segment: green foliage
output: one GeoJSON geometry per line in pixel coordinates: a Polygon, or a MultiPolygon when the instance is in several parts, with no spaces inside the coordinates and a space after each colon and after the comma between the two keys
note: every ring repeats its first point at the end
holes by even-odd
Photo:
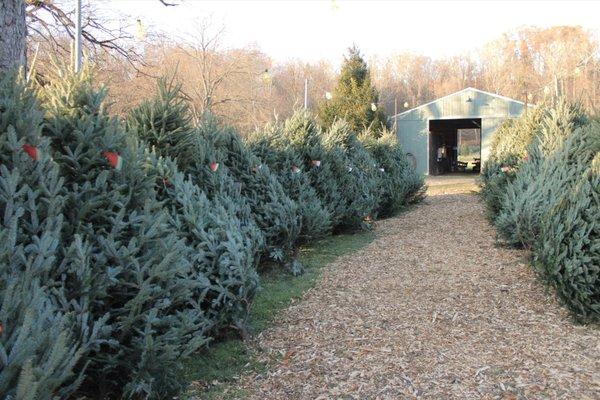
{"type": "Polygon", "coordinates": [[[65,228],[61,239],[63,243],[73,243],[78,236],[89,244],[91,269],[93,278],[87,288],[92,319],[107,316],[110,329],[103,338],[104,342],[87,357],[89,365],[81,392],[96,396],[113,397],[123,394],[130,397],[159,398],[177,393],[181,383],[177,373],[181,358],[196,350],[206,342],[206,332],[212,325],[200,305],[209,286],[208,279],[191,264],[192,252],[169,221],[169,215],[158,200],[152,176],[145,173],[145,155],[128,144],[126,134],[117,121],[108,115],[104,102],[105,91],[93,89],[90,73],[84,71],[78,75],[60,72],[44,89],[45,106],[47,111],[47,135],[51,140],[54,158],[59,165],[65,181],[65,228]],[[110,164],[105,151],[122,157],[122,170],[110,164]]]}
{"type": "Polygon", "coordinates": [[[311,115],[306,110],[297,110],[293,116],[285,121],[281,130],[282,140],[286,145],[287,152],[295,157],[292,164],[300,168],[301,174],[305,174],[320,200],[331,216],[332,228],[336,229],[347,216],[346,211],[345,199],[341,197],[341,187],[338,178],[329,161],[329,155],[322,142],[322,133],[311,115]],[[312,162],[320,162],[319,167],[312,162]]]}
{"type": "Polygon", "coordinates": [[[533,248],[533,264],[542,279],[555,289],[559,297],[570,309],[576,318],[585,322],[600,320],[600,165],[600,125],[596,122],[590,122],[578,107],[562,101],[553,106],[545,106],[534,111],[498,131],[493,143],[491,160],[484,170],[483,179],[484,197],[500,235],[509,245],[533,248]]]}
{"type": "MultiPolygon", "coordinates": [[[[300,272],[296,246],[330,234],[335,223],[336,229],[365,227],[376,215],[383,193],[401,193],[406,203],[412,189],[400,151],[384,158],[396,178],[387,182],[369,153],[344,122],[335,123],[341,129],[324,134],[308,113],[300,112],[284,123],[269,127],[245,144],[237,134],[206,115],[195,125],[177,87],[161,83],[156,97],[141,104],[128,115],[125,127],[108,113],[104,89],[95,87],[89,69],[77,74],[58,71],[37,94],[13,76],[0,81],[0,208],[3,218],[0,229],[0,393],[9,399],[100,398],[169,398],[182,392],[181,361],[209,343],[212,338],[229,334],[232,327],[246,334],[250,306],[259,289],[256,268],[262,254],[285,265],[295,273],[300,272]],[[38,107],[36,94],[43,100],[43,112],[38,107]]],[[[305,280],[296,281],[280,269],[266,272],[264,290],[270,292],[255,303],[256,311],[252,325],[255,329],[315,280],[310,267],[305,280]]],[[[234,364],[249,357],[243,354],[230,358],[234,364]]]]}
{"type": "Polygon", "coordinates": [[[346,120],[352,131],[357,132],[368,131],[377,136],[387,127],[387,119],[382,109],[379,105],[379,95],[372,83],[369,69],[366,62],[356,47],[351,47],[343,62],[337,84],[332,93],[332,98],[321,104],[318,115],[320,122],[324,128],[330,128],[337,118],[346,120]]]}
{"type": "MultiPolygon", "coordinates": [[[[281,124],[266,127],[261,131],[256,133],[249,138],[247,144],[254,154],[258,156],[261,161],[261,168],[268,166],[277,176],[279,181],[289,196],[296,202],[301,218],[301,229],[298,242],[306,243],[325,236],[331,232],[331,214],[329,208],[324,205],[312,185],[302,154],[295,150],[288,142],[281,124]]],[[[308,171],[312,168],[317,168],[309,163],[308,171]]]]}
{"type": "Polygon", "coordinates": [[[481,192],[490,220],[495,220],[501,210],[503,197],[509,184],[514,180],[516,170],[525,159],[527,155],[527,149],[539,130],[546,110],[544,106],[538,106],[516,120],[508,119],[499,127],[492,137],[490,148],[490,154],[482,169],[481,174],[482,187],[481,192]]]}
{"type": "Polygon", "coordinates": [[[536,240],[545,214],[557,200],[558,195],[572,186],[581,168],[585,169],[597,151],[598,146],[594,137],[597,132],[587,129],[574,131],[575,123],[579,119],[577,110],[565,103],[561,103],[555,108],[548,110],[540,124],[536,135],[527,149],[528,157],[519,167],[514,179],[507,185],[505,194],[501,198],[501,210],[494,221],[499,233],[506,242],[512,245],[532,246],[536,240]]]}
{"type": "Polygon", "coordinates": [[[380,200],[378,212],[379,216],[390,216],[400,211],[407,205],[418,201],[424,197],[424,182],[423,177],[416,173],[401,146],[397,142],[396,137],[393,133],[385,131],[380,138],[376,139],[369,135],[364,135],[360,138],[364,145],[376,162],[379,168],[383,169],[381,176],[381,186],[382,192],[380,196],[380,200]]]}
{"type": "MultiPolygon", "coordinates": [[[[162,202],[165,209],[169,212],[170,222],[192,250],[189,260],[198,274],[198,279],[207,279],[203,293],[195,299],[201,309],[205,311],[213,329],[218,330],[232,326],[244,332],[246,328],[246,321],[251,301],[258,287],[258,276],[253,265],[254,261],[253,247],[243,236],[239,220],[233,215],[229,215],[226,209],[217,202],[209,200],[200,188],[178,171],[176,163],[169,158],[163,159],[145,149],[148,162],[147,174],[154,177],[158,200],[162,202]]],[[[137,144],[143,152],[144,146],[137,144]]]]}
{"type": "Polygon", "coordinates": [[[376,162],[360,142],[348,124],[341,120],[335,122],[331,128],[322,134],[323,146],[328,155],[326,160],[333,172],[333,179],[339,184],[339,198],[343,202],[344,210],[336,227],[340,229],[364,229],[369,227],[369,221],[375,219],[382,193],[382,174],[376,162]]]}
{"type": "MultiPolygon", "coordinates": [[[[535,248],[534,263],[542,277],[555,288],[559,296],[581,321],[600,321],[600,150],[590,165],[579,178],[573,189],[565,192],[549,211],[542,228],[540,238],[535,248]]],[[[600,125],[594,124],[595,135],[600,137],[600,125]]]]}
{"type": "Polygon", "coordinates": [[[271,173],[268,166],[264,165],[260,168],[261,162],[246,146],[241,139],[233,130],[221,127],[213,121],[205,120],[207,125],[213,129],[203,129],[202,134],[205,139],[214,146],[216,152],[220,154],[219,159],[228,169],[236,183],[240,186],[240,192],[250,206],[254,220],[263,233],[265,238],[267,256],[272,260],[286,266],[295,276],[302,272],[302,268],[294,255],[301,227],[301,218],[296,202],[289,197],[275,175],[271,173]]]}
{"type": "Polygon", "coordinates": [[[236,181],[225,163],[227,155],[214,140],[216,136],[213,131],[221,131],[214,120],[207,116],[197,127],[193,127],[188,106],[180,95],[180,86],[169,86],[164,80],[159,82],[155,97],[144,101],[130,112],[127,118],[127,127],[129,132],[146,141],[160,156],[169,157],[175,161],[179,170],[204,192],[210,201],[218,206],[224,207],[228,214],[239,219],[239,228],[253,259],[253,266],[257,266],[265,246],[265,238],[263,232],[259,229],[253,216],[251,208],[245,197],[241,195],[241,184],[236,181]],[[210,163],[217,165],[216,171],[211,170],[210,163]]]}
{"type": "Polygon", "coordinates": [[[64,251],[83,249],[80,239],[70,245],[68,250],[62,248],[61,233],[63,226],[62,204],[63,200],[62,181],[48,151],[48,141],[41,136],[43,117],[34,94],[19,74],[4,74],[0,84],[0,212],[3,217],[0,226],[0,395],[7,399],[49,399],[69,397],[80,384],[84,366],[79,364],[94,340],[102,321],[89,321],[84,295],[72,297],[71,287],[76,287],[84,277],[70,275],[76,267],[83,274],[90,273],[85,257],[76,266],[64,251]],[[24,151],[23,145],[28,145],[37,150],[37,157],[30,157],[24,151]],[[72,282],[63,282],[64,277],[72,277],[72,282]]]}

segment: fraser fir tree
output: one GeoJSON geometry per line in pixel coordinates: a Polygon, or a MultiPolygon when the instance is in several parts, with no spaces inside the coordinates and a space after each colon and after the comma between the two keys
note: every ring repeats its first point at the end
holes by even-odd
{"type": "Polygon", "coordinates": [[[238,135],[230,129],[222,128],[215,124],[215,129],[203,130],[205,137],[224,153],[223,162],[228,168],[236,182],[241,183],[241,193],[246,199],[251,208],[255,220],[265,237],[267,254],[270,259],[283,264],[295,274],[299,274],[303,269],[294,256],[302,221],[296,203],[286,193],[276,177],[270,170],[267,165],[261,165],[260,161],[246,146],[238,135]]]}
{"type": "MultiPolygon", "coordinates": [[[[541,234],[534,251],[534,264],[543,279],[556,289],[558,295],[572,311],[578,319],[585,322],[592,321],[600,321],[600,151],[598,151],[594,159],[571,190],[563,191],[561,198],[553,205],[543,223],[541,234]]],[[[590,129],[595,131],[595,135],[600,137],[600,127],[596,124],[590,129]]]]}
{"type": "Polygon", "coordinates": [[[327,129],[332,126],[336,119],[345,119],[353,132],[361,132],[367,130],[378,137],[387,125],[387,120],[382,108],[379,104],[379,95],[372,83],[369,69],[358,48],[354,46],[348,50],[348,55],[344,58],[337,84],[332,93],[332,98],[321,104],[318,115],[321,125],[327,129]]]}
{"type": "MultiPolygon", "coordinates": [[[[76,269],[84,275],[89,272],[85,257],[75,266],[64,257],[61,240],[63,189],[57,166],[52,161],[47,140],[41,136],[42,118],[34,93],[18,73],[6,73],[0,81],[0,213],[3,217],[0,223],[0,355],[0,397],[8,399],[49,399],[69,397],[79,386],[83,372],[82,359],[94,340],[101,321],[90,321],[86,309],[85,295],[74,297],[68,286],[77,287],[79,280],[69,273],[76,269]],[[62,280],[67,276],[73,279],[70,283],[62,280]]],[[[71,250],[82,244],[79,241],[71,244],[71,250]]]]}
{"type": "Polygon", "coordinates": [[[255,155],[261,160],[258,169],[262,169],[264,165],[268,165],[273,173],[277,174],[278,179],[288,195],[297,203],[302,222],[299,240],[303,244],[325,236],[331,232],[331,215],[328,209],[322,203],[316,191],[311,185],[311,181],[303,165],[303,159],[300,154],[290,147],[283,134],[283,127],[279,124],[266,126],[262,131],[257,132],[250,137],[247,144],[255,155]]]}
{"type": "Polygon", "coordinates": [[[299,166],[305,171],[312,185],[323,204],[331,215],[332,228],[337,229],[348,216],[347,200],[341,195],[342,189],[339,177],[332,168],[327,151],[323,146],[320,129],[310,114],[304,110],[297,110],[294,115],[285,121],[282,133],[284,141],[287,145],[287,149],[298,157],[300,162],[299,166]]]}
{"type": "Polygon", "coordinates": [[[341,223],[341,228],[348,229],[354,229],[365,228],[369,226],[368,221],[373,218],[378,206],[380,196],[382,171],[379,170],[375,161],[358,140],[348,125],[343,121],[336,121],[332,127],[324,133],[323,142],[329,156],[329,162],[339,184],[341,196],[346,201],[346,211],[345,216],[341,223]]]}
{"type": "Polygon", "coordinates": [[[423,177],[416,173],[406,156],[401,146],[397,143],[396,136],[389,132],[384,132],[381,137],[376,139],[369,135],[364,135],[361,139],[362,143],[372,156],[381,170],[381,184],[382,186],[378,212],[379,216],[389,216],[394,214],[403,209],[406,205],[419,200],[423,197],[424,193],[423,188],[424,184],[423,177]]]}
{"type": "Polygon", "coordinates": [[[187,103],[181,98],[179,86],[169,85],[162,79],[158,86],[156,96],[150,100],[144,101],[130,112],[127,118],[128,131],[144,140],[157,151],[158,155],[171,157],[177,164],[178,170],[191,178],[193,183],[199,186],[211,202],[226,209],[229,215],[238,217],[241,231],[253,255],[253,265],[258,266],[260,255],[265,250],[265,238],[255,221],[249,204],[241,194],[241,184],[235,180],[224,161],[225,155],[223,149],[218,149],[217,144],[209,140],[212,136],[210,132],[218,128],[211,118],[207,118],[199,125],[194,127],[187,103]]]}
{"type": "Polygon", "coordinates": [[[141,151],[145,151],[148,163],[146,173],[154,178],[158,198],[169,212],[170,222],[192,250],[189,259],[200,279],[207,279],[206,290],[202,298],[195,299],[200,307],[205,310],[214,330],[233,326],[245,334],[246,328],[246,321],[250,303],[258,287],[258,276],[254,267],[254,247],[242,234],[243,230],[238,219],[233,215],[229,215],[226,209],[216,201],[211,201],[190,178],[186,178],[178,169],[175,162],[169,158],[160,158],[139,143],[134,143],[141,151]]]}
{"type": "Polygon", "coordinates": [[[546,116],[542,119],[539,130],[527,150],[527,157],[515,173],[515,177],[507,186],[506,192],[501,200],[501,209],[495,223],[499,233],[509,244],[530,247],[536,241],[544,214],[552,205],[556,198],[556,194],[572,187],[575,177],[582,173],[577,169],[585,169],[595,154],[600,144],[594,137],[595,132],[587,130],[575,130],[576,122],[581,120],[579,111],[568,104],[563,102],[548,111],[546,116]]]}
{"type": "Polygon", "coordinates": [[[190,264],[191,250],[176,233],[156,196],[153,178],[144,172],[144,158],[128,145],[125,133],[115,119],[108,116],[104,101],[105,91],[93,89],[90,74],[85,70],[78,74],[59,72],[43,90],[47,116],[47,135],[51,140],[55,158],[65,179],[65,225],[62,241],[70,244],[77,236],[90,243],[94,280],[90,291],[92,316],[107,316],[111,331],[100,348],[88,355],[89,367],[82,391],[103,397],[117,397],[122,394],[129,397],[160,398],[177,392],[180,388],[179,374],[180,359],[206,342],[205,333],[212,325],[199,304],[209,287],[207,279],[190,264]]]}

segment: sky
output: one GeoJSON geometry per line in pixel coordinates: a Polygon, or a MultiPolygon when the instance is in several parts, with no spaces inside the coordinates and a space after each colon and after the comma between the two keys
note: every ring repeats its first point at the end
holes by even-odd
{"type": "Polygon", "coordinates": [[[347,48],[353,44],[357,45],[366,57],[381,56],[408,51],[436,58],[473,51],[506,32],[524,25],[545,27],[555,25],[579,25],[590,30],[600,39],[600,1],[383,1],[379,0],[365,1],[321,0],[301,1],[283,0],[279,1],[185,0],[177,7],[165,7],[157,0],[106,0],[93,2],[100,11],[117,15],[126,21],[140,19],[147,32],[162,32],[173,38],[189,39],[193,36],[194,25],[208,17],[215,27],[223,26],[226,30],[222,40],[225,47],[239,47],[255,45],[278,62],[296,59],[312,62],[324,59],[338,66],[347,48]]]}

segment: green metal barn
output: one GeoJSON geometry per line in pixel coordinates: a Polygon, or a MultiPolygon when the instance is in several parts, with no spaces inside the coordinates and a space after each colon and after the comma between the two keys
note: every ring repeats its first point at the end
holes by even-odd
{"type": "Polygon", "coordinates": [[[478,172],[487,159],[492,135],[505,119],[519,117],[525,108],[525,103],[495,94],[472,88],[467,88],[460,91],[398,114],[392,117],[395,123],[399,142],[409,156],[419,173],[437,175],[452,172],[467,171],[478,172]]]}

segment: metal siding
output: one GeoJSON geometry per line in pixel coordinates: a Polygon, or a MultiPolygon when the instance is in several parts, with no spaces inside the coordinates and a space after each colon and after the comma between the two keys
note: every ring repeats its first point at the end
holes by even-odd
{"type": "Polygon", "coordinates": [[[412,153],[415,157],[417,161],[416,171],[421,174],[427,173],[427,165],[428,155],[427,151],[428,129],[428,125],[426,120],[398,120],[397,131],[398,141],[402,146],[406,154],[407,153],[412,153]]]}
{"type": "Polygon", "coordinates": [[[428,157],[428,119],[443,119],[482,118],[481,136],[481,148],[482,164],[487,160],[492,135],[503,121],[508,118],[514,118],[520,116],[525,106],[518,102],[502,97],[498,97],[469,88],[412,110],[404,114],[397,116],[397,120],[399,143],[401,143],[407,153],[413,153],[417,160],[417,171],[424,174],[428,173],[427,167],[428,157]],[[467,101],[470,97],[471,101],[467,101]]]}

